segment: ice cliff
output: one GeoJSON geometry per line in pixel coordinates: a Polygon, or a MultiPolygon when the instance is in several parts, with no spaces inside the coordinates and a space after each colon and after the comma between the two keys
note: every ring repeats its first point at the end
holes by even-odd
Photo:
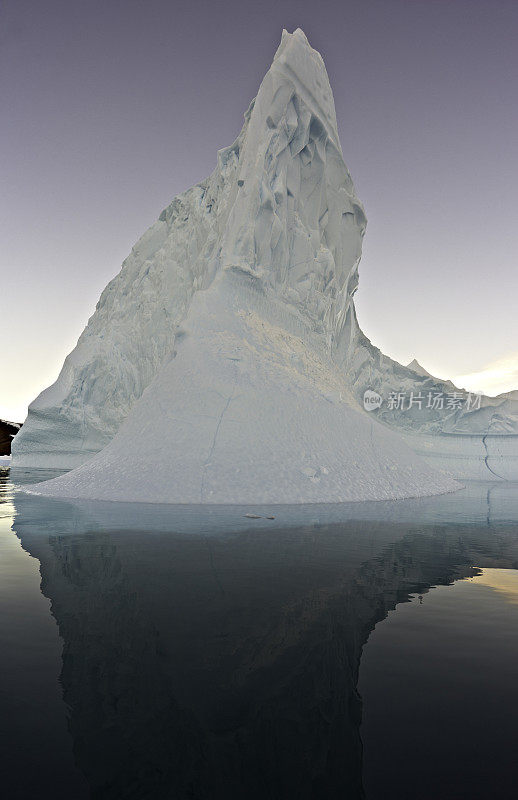
{"type": "Polygon", "coordinates": [[[332,94],[324,63],[299,29],[292,34],[285,32],[272,64],[248,110],[242,131],[232,146],[218,152],[217,167],[211,177],[174,199],[133,249],[117,277],[104,289],[95,312],[55,384],[41,394],[30,407],[28,419],[13,445],[14,466],[75,468],[70,473],[38,487],[42,494],[177,503],[322,502],[407,497],[452,490],[457,484],[432,468],[403,442],[398,415],[365,414],[360,399],[367,386],[385,389],[396,372],[409,384],[433,380],[389,360],[373,347],[359,329],[353,303],[366,219],[342,156],[332,94]]]}

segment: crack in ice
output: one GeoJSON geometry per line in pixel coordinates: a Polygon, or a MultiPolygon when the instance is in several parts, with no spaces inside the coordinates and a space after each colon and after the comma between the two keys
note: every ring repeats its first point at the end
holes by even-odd
{"type": "Polygon", "coordinates": [[[488,470],[494,475],[501,480],[507,480],[507,479],[495,472],[489,465],[488,460],[490,455],[488,449],[486,441],[488,434],[485,434],[482,438],[482,442],[486,452],[486,455],[484,459],[485,464],[488,470]]]}
{"type": "Polygon", "coordinates": [[[224,416],[231,402],[234,398],[235,386],[234,386],[230,395],[227,399],[226,403],[221,413],[215,429],[213,438],[206,462],[203,466],[203,471],[200,486],[200,503],[203,503],[203,499],[205,488],[206,471],[211,462],[212,456],[215,448],[217,436],[224,416]]]}

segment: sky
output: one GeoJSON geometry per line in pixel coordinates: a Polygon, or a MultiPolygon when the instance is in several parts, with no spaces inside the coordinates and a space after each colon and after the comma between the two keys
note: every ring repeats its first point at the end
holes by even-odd
{"type": "Polygon", "coordinates": [[[342,150],[368,218],[357,300],[359,323],[368,337],[386,353],[405,364],[415,358],[433,374],[455,380],[459,386],[492,394],[518,387],[518,235],[517,212],[518,160],[518,47],[518,3],[514,0],[269,0],[255,1],[81,0],[0,0],[0,238],[2,350],[0,377],[0,418],[24,420],[28,403],[57,377],[66,354],[73,348],[102,291],[138,239],[175,195],[207,176],[216,166],[216,151],[236,139],[245,112],[273,58],[283,30],[301,27],[325,60],[335,98],[342,150]]]}

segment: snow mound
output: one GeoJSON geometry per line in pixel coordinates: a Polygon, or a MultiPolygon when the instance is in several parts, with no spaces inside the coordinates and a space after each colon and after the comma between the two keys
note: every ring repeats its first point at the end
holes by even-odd
{"type": "Polygon", "coordinates": [[[15,466],[76,467],[69,473],[30,489],[50,496],[181,503],[304,503],[412,497],[454,490],[458,486],[449,476],[435,471],[403,442],[400,436],[360,409],[347,376],[356,354],[358,329],[353,303],[366,219],[342,156],[331,89],[322,59],[299,29],[290,35],[285,31],[271,67],[245,117],[244,127],[234,144],[218,153],[218,166],[210,178],[176,198],[134,248],[121,271],[103,292],[95,313],[56,382],[32,404],[28,419],[13,446],[15,466]]]}

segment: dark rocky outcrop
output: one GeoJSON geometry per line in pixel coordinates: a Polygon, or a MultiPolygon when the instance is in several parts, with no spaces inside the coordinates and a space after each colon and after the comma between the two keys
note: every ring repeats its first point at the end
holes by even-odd
{"type": "Polygon", "coordinates": [[[19,431],[22,426],[22,423],[15,423],[0,419],[0,455],[11,455],[11,444],[14,437],[19,431]]]}

